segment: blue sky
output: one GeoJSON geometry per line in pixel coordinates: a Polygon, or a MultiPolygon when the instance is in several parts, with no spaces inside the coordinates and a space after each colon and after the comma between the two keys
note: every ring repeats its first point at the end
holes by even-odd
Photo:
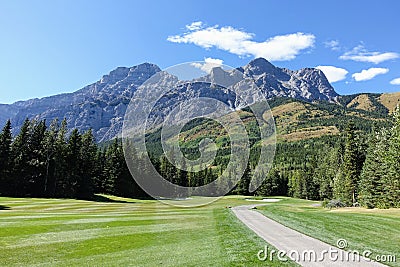
{"type": "Polygon", "coordinates": [[[336,91],[341,94],[349,94],[361,92],[391,92],[400,91],[400,38],[399,30],[400,20],[400,1],[312,1],[217,1],[84,1],[34,0],[28,1],[0,0],[0,103],[11,103],[15,101],[73,91],[98,80],[102,76],[118,66],[131,66],[146,62],[152,62],[163,68],[184,62],[207,59],[214,64],[223,63],[234,67],[243,65],[255,57],[264,56],[277,66],[295,69],[320,66],[328,75],[336,91]]]}

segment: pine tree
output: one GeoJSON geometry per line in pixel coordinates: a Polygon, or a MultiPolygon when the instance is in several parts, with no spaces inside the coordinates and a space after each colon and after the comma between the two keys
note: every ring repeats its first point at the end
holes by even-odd
{"type": "Polygon", "coordinates": [[[339,199],[348,205],[353,204],[357,202],[357,192],[359,177],[362,167],[364,160],[363,156],[360,151],[360,147],[358,142],[359,138],[356,134],[356,130],[354,122],[350,121],[345,130],[345,144],[343,156],[343,163],[341,172],[341,176],[337,177],[334,182],[334,186],[335,198],[339,199]]]}
{"type": "MultiPolygon", "coordinates": [[[[123,149],[121,149],[121,158],[123,166],[123,175],[126,186],[130,190],[126,193],[130,196],[128,197],[141,198],[150,198],[147,194],[138,184],[135,179],[132,175],[131,171],[135,168],[140,167],[138,165],[139,157],[137,152],[132,141],[128,139],[123,141],[124,142],[123,149]],[[127,166],[129,162],[129,167],[127,166]]],[[[160,161],[153,156],[152,155],[151,160],[152,164],[143,165],[143,173],[149,173],[152,169],[152,165],[153,165],[156,170],[160,169],[160,161]]],[[[153,177],[153,175],[145,174],[146,175],[153,177]]]]}
{"type": "Polygon", "coordinates": [[[29,139],[29,162],[28,160],[29,168],[29,194],[36,197],[40,197],[44,196],[44,187],[45,181],[46,167],[44,145],[44,141],[46,130],[46,124],[44,120],[39,122],[33,121],[31,123],[31,133],[29,139]]]}
{"type": "Polygon", "coordinates": [[[43,144],[43,148],[45,163],[45,176],[43,192],[44,196],[50,197],[54,193],[55,169],[57,159],[56,155],[57,149],[57,138],[59,130],[59,126],[58,119],[56,119],[51,122],[49,129],[46,131],[43,144]]]}
{"type": "Polygon", "coordinates": [[[106,179],[105,172],[104,173],[106,159],[105,154],[106,149],[103,149],[105,150],[99,148],[96,153],[95,160],[94,172],[93,177],[93,189],[94,193],[106,193],[105,184],[106,179]]]}
{"type": "Polygon", "coordinates": [[[360,176],[359,191],[359,199],[360,205],[370,208],[379,207],[377,208],[385,207],[384,198],[385,198],[383,190],[383,181],[386,174],[388,170],[388,167],[385,162],[385,158],[387,153],[388,147],[388,140],[389,136],[387,131],[384,128],[382,131],[373,134],[370,139],[370,145],[367,152],[367,156],[360,176]]]}
{"type": "Polygon", "coordinates": [[[52,184],[49,191],[50,196],[57,197],[66,197],[65,191],[68,185],[69,171],[69,167],[67,161],[68,154],[67,133],[67,122],[64,118],[57,133],[55,143],[55,153],[54,158],[56,159],[54,163],[54,175],[52,184]]]}
{"type": "MultiPolygon", "coordinates": [[[[269,196],[276,195],[278,191],[279,186],[278,184],[279,176],[279,172],[274,168],[272,168],[268,173],[265,178],[265,179],[257,191],[257,194],[260,195],[265,196],[269,196]]],[[[263,172],[259,175],[262,177],[266,175],[263,172]]]]}
{"type": "Polygon", "coordinates": [[[317,170],[318,169],[317,164],[317,160],[315,156],[311,156],[309,162],[309,164],[304,164],[304,170],[305,188],[303,188],[303,194],[305,197],[305,199],[312,199],[314,200],[319,199],[319,186],[314,180],[314,176],[315,170],[317,170]]]}
{"type": "Polygon", "coordinates": [[[394,124],[390,131],[391,134],[388,146],[387,155],[385,159],[386,163],[389,167],[386,174],[383,178],[383,182],[384,200],[386,207],[393,207],[400,208],[400,110],[398,106],[393,114],[394,120],[394,124]]]}
{"type": "Polygon", "coordinates": [[[127,197],[130,195],[129,192],[129,185],[127,182],[126,171],[127,171],[122,148],[122,144],[120,144],[119,140],[116,139],[113,144],[112,153],[113,153],[112,158],[112,162],[113,160],[115,165],[113,173],[115,175],[114,180],[114,194],[127,197]]]}
{"type": "Polygon", "coordinates": [[[93,178],[95,174],[95,166],[96,168],[95,162],[97,151],[97,146],[91,129],[87,130],[82,136],[81,140],[80,155],[80,170],[77,182],[76,197],[82,199],[90,199],[93,195],[93,178]]]}
{"type": "Polygon", "coordinates": [[[74,129],[71,134],[68,140],[66,160],[68,166],[70,167],[68,172],[65,173],[65,177],[64,182],[62,187],[62,191],[61,195],[67,197],[72,198],[76,198],[78,195],[78,184],[82,170],[81,171],[82,166],[80,161],[81,159],[82,137],[77,129],[74,129]],[[72,169],[71,166],[75,166],[72,169]]]}
{"type": "Polygon", "coordinates": [[[11,126],[11,122],[9,119],[0,134],[0,195],[10,195],[10,182],[11,184],[10,178],[12,165],[11,164],[11,149],[12,139],[11,126]]]}
{"type": "Polygon", "coordinates": [[[104,168],[103,175],[104,179],[103,184],[103,192],[116,195],[118,196],[136,198],[148,198],[148,196],[140,187],[132,176],[127,164],[127,160],[130,164],[134,164],[133,168],[139,167],[140,169],[141,178],[149,176],[148,173],[150,168],[144,159],[138,157],[137,153],[132,144],[129,140],[125,140],[124,148],[121,140],[116,139],[106,148],[104,155],[104,168]]]}
{"type": "Polygon", "coordinates": [[[340,168],[341,163],[341,159],[339,153],[339,149],[336,147],[329,147],[321,151],[318,154],[317,164],[318,168],[315,168],[314,175],[314,182],[318,185],[318,189],[319,199],[333,199],[333,186],[334,180],[340,168]]]}
{"type": "Polygon", "coordinates": [[[29,169],[29,165],[30,153],[29,149],[30,133],[31,124],[29,120],[30,119],[26,119],[23,124],[18,135],[16,137],[12,145],[11,149],[12,153],[12,163],[13,167],[12,172],[10,194],[13,196],[22,197],[28,195],[29,183],[30,176],[29,169]]]}
{"type": "Polygon", "coordinates": [[[351,201],[351,193],[349,193],[350,190],[346,182],[346,178],[343,171],[343,166],[341,166],[338,171],[333,180],[333,198],[339,200],[347,205],[350,205],[351,201]]]}
{"type": "Polygon", "coordinates": [[[245,170],[241,178],[237,184],[235,190],[234,188],[234,192],[235,194],[244,195],[249,195],[249,187],[252,176],[252,171],[250,167],[250,163],[248,162],[246,166],[245,170]]]}
{"type": "Polygon", "coordinates": [[[104,175],[105,179],[103,183],[104,192],[102,193],[112,194],[116,194],[118,189],[114,188],[116,183],[119,178],[121,170],[120,162],[118,156],[118,141],[116,138],[107,148],[105,152],[105,154],[104,175]]]}
{"type": "Polygon", "coordinates": [[[289,194],[294,197],[297,198],[302,198],[306,199],[307,197],[307,186],[306,175],[304,171],[302,170],[296,170],[290,178],[289,187],[289,194]]]}

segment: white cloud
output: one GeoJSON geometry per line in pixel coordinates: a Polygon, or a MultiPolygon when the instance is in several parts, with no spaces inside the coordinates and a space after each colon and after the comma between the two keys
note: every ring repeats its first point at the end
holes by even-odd
{"type": "Polygon", "coordinates": [[[189,25],[186,25],[186,29],[190,30],[191,31],[197,30],[202,28],[203,24],[201,21],[196,21],[198,22],[193,22],[189,25]]]}
{"type": "Polygon", "coordinates": [[[263,42],[259,42],[253,41],[254,34],[236,29],[230,26],[220,27],[218,25],[211,27],[204,27],[202,22],[195,22],[185,27],[189,30],[188,32],[180,35],[169,36],[166,40],[176,43],[185,43],[194,44],[203,48],[208,49],[214,47],[241,56],[246,56],[263,57],[272,61],[280,61],[293,59],[303,50],[314,46],[315,36],[311,34],[306,34],[301,32],[290,34],[277,36],[270,38],[263,42]]]}
{"type": "Polygon", "coordinates": [[[378,75],[385,74],[390,70],[386,68],[368,68],[370,69],[363,70],[359,73],[355,73],[351,76],[353,77],[355,81],[363,81],[370,80],[376,76],[378,75]]]}
{"type": "Polygon", "coordinates": [[[398,58],[399,54],[398,53],[390,52],[368,52],[363,45],[360,45],[340,56],[340,59],[346,60],[350,60],[362,62],[369,62],[373,63],[378,64],[385,61],[398,58]]]}
{"type": "Polygon", "coordinates": [[[400,85],[400,78],[396,78],[392,80],[391,79],[390,84],[395,85],[400,85]]]}
{"type": "Polygon", "coordinates": [[[328,41],[324,43],[325,45],[325,47],[330,48],[332,50],[336,51],[340,50],[339,41],[335,40],[330,40],[332,41],[328,41]]]}
{"type": "Polygon", "coordinates": [[[209,58],[205,58],[204,61],[204,63],[192,63],[191,65],[202,70],[203,71],[207,73],[210,73],[213,68],[222,66],[223,62],[223,60],[219,59],[209,58]]]}
{"type": "Polygon", "coordinates": [[[316,68],[321,70],[325,75],[329,82],[331,83],[343,80],[345,79],[348,72],[346,69],[340,68],[333,66],[317,66],[316,68]]]}

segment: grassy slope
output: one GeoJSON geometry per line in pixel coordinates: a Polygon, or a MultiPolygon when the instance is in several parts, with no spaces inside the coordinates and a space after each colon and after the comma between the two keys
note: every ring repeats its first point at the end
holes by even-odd
{"type": "Polygon", "coordinates": [[[379,98],[379,102],[385,106],[389,111],[390,113],[394,111],[396,107],[396,106],[400,104],[400,92],[395,92],[397,93],[390,93],[382,94],[379,98]]]}
{"type": "Polygon", "coordinates": [[[393,93],[373,94],[370,93],[366,94],[358,94],[341,96],[339,99],[339,102],[346,107],[360,110],[382,112],[388,114],[392,113],[398,104],[400,104],[400,92],[393,93]]]}
{"type": "MultiPolygon", "coordinates": [[[[371,99],[376,99],[365,95],[347,96],[342,104],[346,106],[351,102],[354,107],[347,109],[345,115],[340,105],[331,104],[323,102],[319,103],[308,103],[295,99],[279,98],[271,101],[271,110],[275,120],[277,132],[277,142],[291,142],[308,139],[316,138],[327,135],[337,135],[341,132],[339,128],[343,129],[348,121],[352,119],[359,123],[367,124],[371,126],[377,122],[383,122],[388,118],[379,112],[385,107],[376,100],[374,104],[371,99]],[[379,108],[376,104],[380,104],[379,108]]],[[[212,138],[218,137],[217,144],[221,147],[225,146],[223,137],[228,138],[227,133],[222,131],[222,126],[211,123],[206,123],[182,132],[180,137],[183,146],[197,146],[198,142],[206,136],[212,138]]],[[[249,129],[251,124],[255,122],[247,111],[239,111],[239,115],[249,129]]]]}
{"type": "Polygon", "coordinates": [[[375,111],[376,109],[376,108],[370,99],[367,94],[362,94],[357,96],[345,106],[348,108],[354,107],[352,108],[360,109],[368,111],[375,111]]]}
{"type": "MultiPolygon", "coordinates": [[[[0,246],[2,250],[0,257],[0,266],[166,266],[265,266],[266,262],[259,262],[255,254],[267,244],[238,221],[230,210],[224,207],[231,205],[249,204],[237,197],[228,197],[204,207],[187,209],[171,207],[154,201],[127,200],[133,203],[117,203],[93,202],[74,200],[0,198],[0,246]]],[[[281,262],[273,263],[269,266],[282,266],[281,262]]],[[[294,266],[294,263],[286,263],[287,266],[294,266]]]]}
{"type": "Polygon", "coordinates": [[[335,246],[338,239],[347,239],[350,250],[354,250],[363,251],[367,249],[373,252],[373,256],[378,255],[396,255],[398,261],[394,263],[385,263],[392,266],[400,266],[400,209],[378,210],[369,210],[361,208],[347,208],[331,210],[313,206],[319,202],[296,199],[284,198],[282,201],[258,208],[263,214],[291,228],[328,243],[335,246]]]}
{"type": "Polygon", "coordinates": [[[275,119],[276,125],[277,127],[278,141],[295,141],[319,137],[325,135],[335,135],[339,134],[339,130],[333,125],[327,126],[307,127],[298,127],[301,122],[300,116],[307,116],[307,120],[312,120],[316,118],[321,119],[334,117],[328,111],[315,108],[312,104],[294,101],[272,108],[272,113],[275,119]]]}

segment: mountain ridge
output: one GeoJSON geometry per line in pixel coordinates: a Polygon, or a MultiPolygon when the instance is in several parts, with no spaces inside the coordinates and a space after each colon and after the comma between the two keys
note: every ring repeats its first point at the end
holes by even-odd
{"type": "MultiPolygon", "coordinates": [[[[26,101],[19,101],[12,104],[0,104],[0,122],[4,123],[7,119],[11,119],[14,128],[17,132],[26,118],[41,120],[45,119],[49,122],[54,119],[67,119],[68,128],[76,128],[83,131],[92,128],[97,141],[106,141],[118,136],[121,132],[125,111],[133,95],[139,86],[149,78],[162,70],[157,65],[150,63],[143,63],[132,67],[119,67],[113,70],[94,83],[88,85],[72,93],[66,93],[40,98],[31,99],[26,101]]],[[[310,68],[304,68],[296,71],[277,67],[263,58],[258,58],[251,61],[246,65],[237,69],[245,75],[252,78],[256,84],[267,98],[286,97],[293,98],[308,102],[321,101],[340,103],[340,96],[335,91],[321,70],[310,68]]],[[[200,88],[197,90],[207,90],[207,88],[200,88]]]]}

